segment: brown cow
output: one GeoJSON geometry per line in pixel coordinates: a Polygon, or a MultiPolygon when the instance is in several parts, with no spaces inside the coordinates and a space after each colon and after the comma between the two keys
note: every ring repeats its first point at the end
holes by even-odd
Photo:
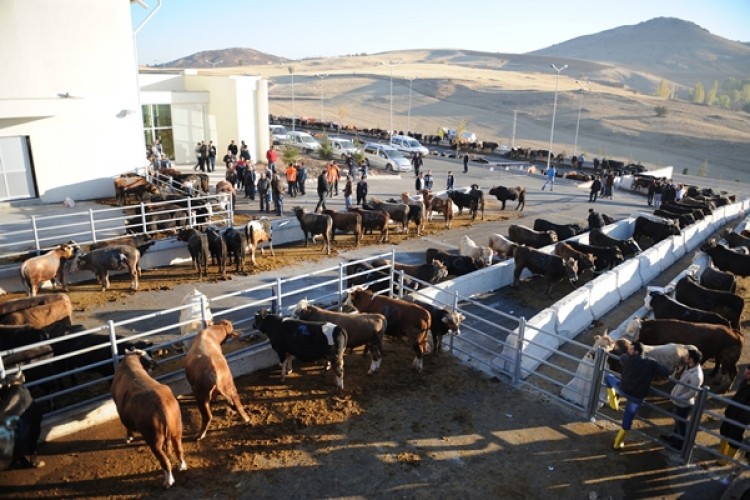
{"type": "Polygon", "coordinates": [[[20,274],[21,280],[29,296],[36,296],[40,285],[43,281],[53,280],[53,289],[56,288],[55,278],[61,283],[64,290],[68,291],[64,282],[62,261],[73,258],[75,249],[74,245],[68,244],[63,244],[43,255],[27,259],[20,267],[20,274]]]}
{"type": "Polygon", "coordinates": [[[156,365],[145,351],[134,349],[126,352],[116,371],[112,382],[111,391],[120,419],[127,430],[127,443],[131,442],[135,432],[141,433],[161,465],[165,478],[164,485],[168,488],[175,483],[172,473],[172,466],[168,453],[170,442],[179,460],[179,470],[187,470],[182,444],[182,419],[179,405],[169,386],[160,383],[153,379],[145,369],[144,364],[151,369],[156,365]]]}
{"type": "Polygon", "coordinates": [[[251,255],[251,261],[253,265],[256,265],[255,254],[257,248],[260,248],[261,254],[264,254],[264,248],[260,246],[261,243],[268,242],[271,250],[271,255],[275,255],[272,242],[272,226],[270,221],[267,217],[263,217],[258,220],[250,221],[245,228],[245,233],[247,241],[247,245],[250,249],[251,255]]]}
{"type": "Polygon", "coordinates": [[[0,304],[0,324],[14,326],[26,325],[40,330],[65,318],[70,325],[72,314],[72,307],[70,299],[66,294],[55,293],[41,296],[11,300],[0,304]]]}
{"type": "Polygon", "coordinates": [[[234,331],[232,324],[229,320],[221,320],[219,323],[200,331],[193,341],[186,357],[186,377],[190,384],[197,402],[202,419],[201,427],[197,440],[202,440],[205,436],[212,417],[210,403],[220,393],[240,415],[245,423],[249,422],[249,418],[242,405],[229,367],[220,347],[228,338],[239,338],[239,334],[234,331]]]}
{"type": "Polygon", "coordinates": [[[453,218],[453,210],[454,206],[453,201],[449,198],[444,199],[435,195],[428,190],[423,190],[422,193],[425,206],[425,219],[432,222],[433,216],[433,211],[443,215],[445,223],[444,227],[447,229],[451,229],[453,218]]]}
{"type": "Polygon", "coordinates": [[[413,343],[415,354],[413,365],[420,373],[423,368],[423,355],[431,353],[432,347],[428,342],[431,325],[431,317],[429,312],[419,305],[402,300],[379,295],[374,295],[370,290],[358,289],[347,293],[346,303],[361,312],[378,313],[383,314],[386,318],[388,325],[386,333],[393,336],[406,336],[409,341],[413,343]]]}
{"type": "Polygon", "coordinates": [[[376,210],[366,210],[356,207],[350,207],[348,211],[358,213],[362,218],[363,233],[369,232],[371,235],[374,230],[380,231],[381,237],[378,243],[385,243],[388,239],[390,217],[387,212],[376,210]]]}
{"type": "Polygon", "coordinates": [[[117,202],[119,206],[123,205],[129,195],[133,195],[142,203],[145,193],[159,194],[159,189],[150,183],[144,178],[139,176],[131,177],[133,176],[122,177],[122,176],[114,180],[114,188],[117,202]]]}
{"type": "Polygon", "coordinates": [[[359,246],[363,234],[362,223],[362,217],[359,213],[353,212],[339,212],[327,209],[322,211],[322,213],[331,217],[333,222],[333,229],[331,235],[332,242],[335,238],[336,229],[342,232],[352,232],[355,237],[355,246],[359,246]]]}
{"type": "Polygon", "coordinates": [[[592,254],[579,251],[575,249],[565,242],[561,241],[555,245],[554,253],[559,256],[565,258],[563,259],[574,258],[578,263],[578,268],[580,272],[582,272],[587,269],[593,272],[596,271],[595,261],[596,257],[592,254]]]}

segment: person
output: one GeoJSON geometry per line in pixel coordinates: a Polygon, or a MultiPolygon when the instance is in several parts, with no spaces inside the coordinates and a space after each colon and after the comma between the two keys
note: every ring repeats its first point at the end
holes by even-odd
{"type": "Polygon", "coordinates": [[[602,187],[602,183],[600,177],[601,176],[597,176],[592,183],[590,187],[590,191],[589,202],[596,202],[600,191],[602,187]]]}
{"type": "Polygon", "coordinates": [[[415,181],[415,188],[416,192],[420,192],[425,189],[424,174],[420,172],[415,181]]]}
{"type": "Polygon", "coordinates": [[[279,174],[273,174],[271,182],[271,191],[272,191],[275,208],[276,216],[283,216],[284,183],[284,182],[279,174]]]}
{"type": "Polygon", "coordinates": [[[421,153],[417,152],[413,152],[411,162],[413,166],[415,174],[415,177],[418,177],[420,173],[420,169],[423,164],[423,161],[421,153]]]}
{"type": "Polygon", "coordinates": [[[242,157],[238,158],[235,166],[236,176],[236,182],[238,189],[244,184],[244,180],[246,171],[249,166],[246,160],[245,161],[242,157]]]}
{"type": "Polygon", "coordinates": [[[305,184],[308,176],[306,166],[304,161],[301,161],[297,168],[298,168],[297,178],[298,186],[298,192],[301,196],[306,194],[305,188],[305,184]]]}
{"type": "Polygon", "coordinates": [[[703,385],[704,377],[700,361],[702,354],[697,348],[688,350],[688,356],[687,367],[683,372],[679,380],[680,383],[674,385],[670,395],[673,406],[672,412],[675,416],[675,423],[671,436],[660,436],[667,441],[673,448],[682,449],[684,439],[686,432],[686,421],[691,410],[695,403],[699,388],[703,385]]]}
{"type": "Polygon", "coordinates": [[[345,205],[345,209],[348,210],[352,205],[352,193],[353,195],[352,177],[347,174],[345,178],[345,185],[343,193],[344,197],[345,205]]]}
{"type": "Polygon", "coordinates": [[[360,161],[360,173],[361,177],[367,177],[368,175],[369,166],[365,160],[360,161]]]}
{"type": "Polygon", "coordinates": [[[585,159],[583,154],[580,154],[578,158],[578,168],[582,168],[584,167],[585,159]]]}
{"type": "Polygon", "coordinates": [[[647,205],[652,206],[653,204],[655,193],[656,186],[658,182],[657,179],[653,178],[649,183],[647,191],[647,205]]]}
{"type": "Polygon", "coordinates": [[[167,156],[166,154],[162,154],[161,157],[160,164],[159,162],[160,169],[167,169],[172,168],[172,165],[170,160],[167,156]]]}
{"type": "Polygon", "coordinates": [[[233,167],[233,161],[231,155],[231,154],[228,150],[227,152],[223,158],[223,162],[225,163],[225,167],[227,170],[233,167]]]}
{"type": "Polygon", "coordinates": [[[317,179],[317,193],[319,197],[319,201],[314,211],[319,212],[321,208],[326,210],[325,199],[329,190],[328,182],[327,177],[327,173],[324,169],[319,175],[317,179]]]}
{"type": "Polygon", "coordinates": [[[352,178],[354,178],[356,174],[356,164],[352,155],[351,152],[347,152],[346,155],[346,160],[345,160],[348,171],[348,175],[352,178]]]}
{"type": "Polygon", "coordinates": [[[267,176],[266,172],[261,172],[257,184],[257,189],[260,201],[260,212],[270,213],[270,182],[267,176]]]}
{"type": "Polygon", "coordinates": [[[215,171],[215,167],[217,152],[217,150],[213,142],[214,141],[209,141],[208,150],[208,163],[207,167],[210,167],[210,172],[215,171]]]}
{"type": "Polygon", "coordinates": [[[252,201],[256,200],[255,199],[257,176],[254,165],[247,165],[246,172],[244,182],[246,196],[244,198],[248,198],[252,201]]]}
{"type": "Polygon", "coordinates": [[[152,164],[153,168],[156,169],[161,168],[160,165],[161,159],[163,155],[163,151],[162,146],[159,139],[156,139],[150,148],[152,164]]]}
{"type": "Polygon", "coordinates": [[[338,184],[340,176],[340,172],[338,167],[335,162],[331,161],[326,167],[327,171],[328,191],[328,196],[331,197],[334,195],[338,196],[338,184]]]}
{"type": "Polygon", "coordinates": [[[589,230],[594,229],[599,229],[603,228],[605,224],[602,216],[597,212],[596,213],[592,207],[589,211],[588,219],[589,230]]]}
{"type": "Polygon", "coordinates": [[[234,140],[231,140],[230,144],[228,145],[227,150],[231,156],[231,158],[233,162],[237,160],[238,152],[238,148],[234,140]]]}
{"type": "Polygon", "coordinates": [[[656,378],[665,378],[669,376],[669,370],[651,358],[643,356],[643,344],[637,340],[629,345],[627,354],[621,355],[619,360],[622,365],[621,380],[612,374],[605,375],[609,405],[614,411],[619,411],[619,402],[618,395],[626,396],[627,400],[623,416],[622,427],[618,432],[614,441],[613,448],[618,450],[624,448],[624,440],[627,433],[631,428],[632,422],[649,391],[652,380],[656,378]]]}
{"type": "Polygon", "coordinates": [[[653,204],[656,208],[660,208],[661,204],[662,195],[664,190],[665,184],[665,179],[661,179],[656,182],[654,189],[653,204]]]}
{"type": "Polygon", "coordinates": [[[720,429],[721,440],[720,443],[720,453],[727,458],[720,461],[720,465],[725,465],[728,460],[733,458],[736,453],[738,448],[738,444],[742,442],[743,437],[746,426],[750,423],[750,411],[735,404],[750,406],[750,364],[744,369],[742,380],[737,390],[731,399],[734,404],[730,403],[725,410],[724,414],[725,418],[722,422],[720,429]],[[730,419],[741,424],[740,426],[725,419],[730,419]]]}
{"type": "Polygon", "coordinates": [[[356,189],[357,205],[366,204],[367,202],[366,198],[368,193],[367,175],[363,175],[357,184],[356,189]]]}
{"type": "Polygon", "coordinates": [[[199,167],[200,169],[201,153],[201,141],[198,141],[196,146],[194,150],[196,157],[196,165],[194,166],[194,170],[197,171],[199,167]]]}
{"type": "Polygon", "coordinates": [[[687,190],[683,184],[679,184],[675,196],[675,201],[681,201],[686,194],[687,190]]]}
{"type": "Polygon", "coordinates": [[[447,176],[446,190],[450,193],[453,189],[454,185],[454,177],[452,173],[452,171],[448,171],[447,176]]]}
{"type": "Polygon", "coordinates": [[[434,189],[433,188],[433,178],[432,171],[430,170],[429,169],[424,177],[424,188],[430,190],[434,189]]]}
{"type": "Polygon", "coordinates": [[[266,152],[266,157],[268,164],[268,168],[272,171],[270,172],[275,173],[276,169],[277,154],[276,150],[272,147],[266,152]]]}
{"type": "Polygon", "coordinates": [[[199,158],[199,163],[200,171],[206,173],[208,166],[208,147],[205,143],[205,141],[201,141],[199,151],[200,155],[199,158]]]}
{"type": "Polygon", "coordinates": [[[293,163],[289,163],[289,164],[286,170],[286,179],[288,186],[288,194],[292,197],[297,197],[297,170],[293,163]]]}
{"type": "Polygon", "coordinates": [[[468,173],[469,153],[468,155],[468,152],[464,154],[463,159],[463,173],[468,173]]]}
{"type": "Polygon", "coordinates": [[[615,174],[611,170],[607,172],[605,179],[604,197],[611,199],[613,199],[613,192],[615,174]]]}
{"type": "Polygon", "coordinates": [[[246,143],[243,139],[241,142],[240,150],[239,154],[241,158],[245,159],[246,162],[250,163],[251,161],[251,157],[248,145],[246,143]]]}
{"type": "Polygon", "coordinates": [[[554,165],[550,165],[545,174],[547,179],[542,187],[543,191],[549,183],[550,187],[550,191],[554,191],[554,187],[556,171],[554,165]]]}

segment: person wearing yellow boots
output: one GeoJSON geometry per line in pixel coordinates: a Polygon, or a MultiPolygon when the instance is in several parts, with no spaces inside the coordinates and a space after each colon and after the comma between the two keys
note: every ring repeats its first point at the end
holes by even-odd
{"type": "Polygon", "coordinates": [[[730,459],[734,458],[737,451],[737,445],[742,442],[745,427],[750,423],[750,411],[737,405],[750,406],[750,366],[746,366],[743,374],[743,378],[736,392],[732,398],[732,402],[726,408],[724,414],[725,418],[720,427],[720,433],[722,437],[720,445],[720,451],[726,458],[719,461],[719,465],[726,465],[730,459]],[[741,426],[726,419],[738,422],[741,426]]]}
{"type": "Polygon", "coordinates": [[[622,427],[618,432],[613,445],[613,449],[623,449],[626,433],[631,429],[633,420],[649,391],[652,380],[656,378],[666,378],[670,374],[668,369],[653,359],[643,355],[643,344],[637,341],[631,343],[626,354],[622,354],[619,359],[622,366],[621,377],[619,381],[613,374],[607,374],[604,379],[607,389],[609,406],[615,411],[619,411],[619,403],[618,394],[627,398],[623,416],[622,427]]]}

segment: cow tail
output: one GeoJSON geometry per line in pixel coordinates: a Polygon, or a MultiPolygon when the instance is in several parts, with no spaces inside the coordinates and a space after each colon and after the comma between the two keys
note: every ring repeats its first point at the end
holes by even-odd
{"type": "Polygon", "coordinates": [[[31,292],[31,279],[30,279],[28,267],[25,262],[21,266],[19,270],[20,277],[23,285],[28,294],[31,292]]]}

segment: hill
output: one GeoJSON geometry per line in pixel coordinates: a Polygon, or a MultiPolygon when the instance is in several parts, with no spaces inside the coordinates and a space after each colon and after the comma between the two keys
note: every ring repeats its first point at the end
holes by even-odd
{"type": "Polygon", "coordinates": [[[202,68],[231,67],[253,65],[273,64],[288,61],[288,59],[247,48],[229,48],[227,49],[202,51],[173,61],[162,64],[159,66],[177,68],[202,68]]]}

